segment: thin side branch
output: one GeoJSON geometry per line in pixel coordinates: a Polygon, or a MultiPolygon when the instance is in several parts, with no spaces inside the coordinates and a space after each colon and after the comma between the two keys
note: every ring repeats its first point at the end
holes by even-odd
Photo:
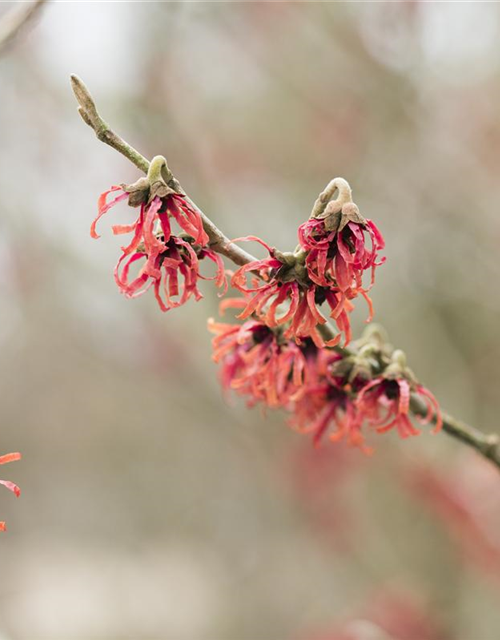
{"type": "MultiPolygon", "coordinates": [[[[128,159],[143,172],[147,173],[149,166],[149,161],[114,132],[104,121],[99,114],[90,93],[82,81],[76,76],[72,74],[71,79],[72,87],[79,105],[79,112],[84,121],[94,130],[98,139],[112,147],[128,159]]],[[[492,462],[500,469],[500,438],[496,435],[488,435],[448,415],[443,413],[443,430],[451,436],[470,446],[492,462]]],[[[237,265],[240,266],[256,260],[254,256],[244,251],[230,241],[222,232],[200,209],[193,201],[187,198],[192,206],[198,210],[202,218],[204,227],[210,239],[210,245],[213,250],[225,256],[237,265]]],[[[339,185],[333,180],[318,198],[315,204],[313,211],[316,215],[321,212],[333,196],[339,185]]],[[[428,407],[418,395],[412,395],[410,407],[412,414],[419,417],[427,417],[428,407]]],[[[183,193],[179,183],[168,169],[165,178],[166,182],[179,193],[183,193]]],[[[319,326],[319,330],[325,339],[331,339],[336,335],[332,327],[328,324],[319,326]]],[[[339,348],[340,352],[346,355],[351,351],[347,348],[339,348]]]]}
{"type": "Polygon", "coordinates": [[[47,0],[36,0],[31,4],[18,3],[22,6],[16,5],[7,13],[3,16],[0,22],[0,51],[10,43],[18,34],[21,30],[39,11],[47,0]]]}
{"type": "Polygon", "coordinates": [[[75,75],[71,75],[71,82],[73,91],[79,105],[79,113],[85,123],[93,129],[98,139],[116,150],[128,159],[143,172],[147,173],[149,166],[149,161],[113,131],[101,117],[98,112],[94,101],[84,82],[75,75]]]}

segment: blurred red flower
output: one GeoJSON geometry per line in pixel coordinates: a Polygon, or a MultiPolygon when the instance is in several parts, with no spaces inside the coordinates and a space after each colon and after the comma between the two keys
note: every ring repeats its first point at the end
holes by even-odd
{"type": "Polygon", "coordinates": [[[486,460],[473,453],[468,452],[461,455],[451,467],[445,471],[425,466],[414,465],[406,470],[408,486],[417,497],[428,506],[439,519],[457,545],[461,553],[462,559],[493,579],[500,585],[500,480],[497,469],[486,460]]]}
{"type": "MultiPolygon", "coordinates": [[[[252,406],[259,402],[271,407],[285,406],[292,400],[306,392],[306,383],[309,379],[311,363],[305,355],[305,350],[292,341],[285,339],[281,333],[274,330],[259,320],[249,320],[241,325],[218,323],[209,318],[209,330],[217,335],[212,340],[214,361],[221,364],[221,382],[224,389],[233,389],[239,394],[247,397],[247,405],[252,406]]],[[[239,308],[246,303],[244,299],[227,299],[221,304],[222,310],[230,307],[239,308]]]]}
{"type": "Polygon", "coordinates": [[[397,592],[394,587],[389,586],[381,589],[363,609],[359,614],[340,624],[330,631],[319,632],[301,636],[307,640],[451,640],[450,634],[445,630],[437,617],[432,613],[428,611],[423,598],[398,587],[397,592]]]}
{"type": "Polygon", "coordinates": [[[423,424],[429,423],[436,415],[436,425],[433,430],[434,433],[438,432],[442,425],[442,417],[438,402],[430,391],[420,384],[413,385],[403,377],[392,378],[386,377],[377,377],[364,386],[360,391],[356,400],[356,405],[364,420],[379,433],[383,433],[395,428],[403,439],[421,433],[412,423],[409,416],[410,404],[410,398],[412,390],[422,396],[428,405],[428,413],[426,417],[417,419],[423,424]]]}
{"type": "MultiPolygon", "coordinates": [[[[0,465],[6,464],[10,462],[17,461],[21,459],[21,454],[17,452],[15,453],[11,453],[0,456],[0,465]]],[[[0,484],[4,485],[8,489],[14,493],[18,498],[21,492],[19,487],[11,481],[0,480],[0,484]]],[[[6,531],[6,525],[4,521],[0,521],[0,531],[6,531]]]]}

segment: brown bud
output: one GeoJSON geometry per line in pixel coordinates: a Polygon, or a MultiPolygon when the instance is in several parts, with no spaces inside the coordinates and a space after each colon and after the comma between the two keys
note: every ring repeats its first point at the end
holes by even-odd
{"type": "Polygon", "coordinates": [[[140,177],[136,182],[129,185],[122,184],[121,186],[125,192],[129,194],[129,198],[128,202],[129,206],[133,207],[137,207],[139,206],[148,200],[148,198],[150,187],[148,179],[145,177],[140,177]]]}
{"type": "Polygon", "coordinates": [[[150,185],[149,192],[148,203],[152,201],[155,197],[164,198],[171,194],[175,194],[177,192],[170,187],[162,180],[158,180],[150,185]]]}

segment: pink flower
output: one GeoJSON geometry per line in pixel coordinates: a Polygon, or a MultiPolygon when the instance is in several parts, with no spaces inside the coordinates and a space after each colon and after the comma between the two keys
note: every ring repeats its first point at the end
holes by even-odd
{"type": "Polygon", "coordinates": [[[368,349],[362,357],[359,352],[349,355],[343,355],[328,349],[318,349],[316,357],[316,378],[303,394],[287,407],[293,413],[289,424],[300,433],[311,433],[316,446],[327,434],[331,441],[343,440],[369,454],[373,451],[364,444],[363,426],[367,425],[381,434],[395,427],[403,438],[421,433],[413,426],[409,416],[411,393],[421,395],[427,406],[427,416],[415,418],[423,425],[435,420],[434,434],[442,427],[441,412],[436,399],[424,386],[416,382],[411,371],[406,367],[403,353],[399,351],[394,352],[389,363],[385,365],[384,373],[372,379],[374,367],[379,369],[380,363],[370,350],[369,344],[365,343],[362,348],[368,349]]]}
{"type": "Polygon", "coordinates": [[[348,389],[331,383],[324,380],[322,383],[309,387],[305,393],[295,401],[291,410],[293,415],[289,420],[289,425],[295,430],[304,434],[312,434],[314,443],[317,447],[326,435],[333,442],[344,440],[351,446],[360,447],[365,453],[370,454],[372,450],[364,445],[364,439],[361,430],[363,420],[348,389]]]}
{"type": "Polygon", "coordinates": [[[377,432],[383,433],[396,428],[401,438],[406,438],[413,435],[417,435],[421,432],[414,427],[409,417],[410,403],[410,398],[412,390],[422,396],[428,405],[428,413],[426,417],[417,419],[422,424],[428,424],[436,415],[436,424],[432,433],[437,433],[442,427],[442,418],[439,405],[433,394],[422,385],[412,383],[403,377],[385,377],[380,376],[372,380],[362,388],[357,397],[356,404],[358,410],[370,427],[375,428],[377,432]]]}
{"type": "Polygon", "coordinates": [[[289,478],[289,484],[301,509],[307,516],[307,521],[323,543],[333,544],[337,552],[343,553],[356,551],[362,524],[352,502],[349,498],[352,482],[370,467],[364,466],[365,460],[356,450],[343,446],[305,447],[299,442],[295,449],[285,448],[285,478],[289,478]]]}
{"type": "MultiPolygon", "coordinates": [[[[164,197],[155,196],[149,203],[143,201],[140,205],[140,214],[136,222],[129,225],[114,225],[112,228],[115,235],[134,232],[138,237],[137,244],[143,239],[156,246],[157,241],[155,234],[155,224],[159,221],[165,240],[171,236],[170,219],[174,219],[183,231],[193,238],[196,244],[204,246],[210,241],[204,229],[200,214],[187,201],[184,195],[172,192],[164,197]]],[[[96,231],[96,225],[100,218],[119,202],[130,198],[130,189],[128,192],[125,187],[115,185],[100,195],[98,202],[98,215],[91,225],[91,237],[96,239],[100,237],[96,231]],[[122,192],[110,202],[106,202],[110,193],[122,192]]]]}
{"type": "Polygon", "coordinates": [[[299,242],[305,255],[305,265],[309,278],[317,285],[337,293],[340,304],[344,299],[351,300],[359,295],[364,296],[369,308],[368,323],[373,318],[373,306],[367,292],[373,287],[376,267],[384,262],[385,258],[378,261],[378,252],[384,248],[385,242],[379,230],[373,222],[362,217],[357,206],[351,201],[351,191],[349,186],[343,179],[337,179],[332,182],[339,191],[339,199],[331,201],[314,213],[311,218],[299,227],[299,242]],[[367,289],[363,285],[363,275],[366,270],[371,270],[371,281],[367,289]],[[366,246],[369,238],[371,246],[366,246]]]}
{"type": "Polygon", "coordinates": [[[357,615],[339,622],[328,631],[318,632],[301,635],[306,640],[451,640],[450,634],[443,628],[438,612],[433,612],[428,609],[427,598],[407,590],[400,584],[377,585],[377,590],[357,615]]]}
{"type": "MultiPolygon", "coordinates": [[[[198,279],[213,279],[218,287],[227,287],[224,267],[221,257],[208,247],[209,238],[204,230],[200,215],[186,200],[182,195],[172,192],[163,197],[155,196],[150,203],[141,202],[137,220],[129,225],[113,225],[112,230],[115,235],[133,233],[132,239],[127,246],[122,247],[122,254],[115,268],[115,280],[121,292],[128,298],[133,298],[143,294],[152,287],[161,310],[165,311],[183,304],[193,296],[198,301],[202,296],[197,287],[198,279]],[[200,274],[199,262],[205,258],[216,264],[216,275],[208,278],[200,274]],[[171,227],[172,218],[187,235],[182,237],[173,234],[171,227]],[[132,266],[140,260],[142,264],[135,278],[130,280],[129,273],[132,266]]],[[[96,223],[108,210],[119,202],[130,197],[130,193],[119,187],[115,186],[99,197],[98,214],[91,227],[91,237],[98,238],[96,223]],[[108,195],[116,191],[123,191],[110,202],[106,202],[108,195]]]]}
{"type": "Polygon", "coordinates": [[[197,300],[201,299],[202,295],[198,289],[198,278],[209,279],[215,279],[217,286],[225,286],[226,282],[223,262],[219,255],[207,248],[202,249],[197,253],[189,242],[176,236],[171,236],[169,240],[165,243],[161,253],[152,261],[146,252],[139,249],[130,255],[124,251],[115,268],[115,280],[121,292],[128,298],[135,298],[145,293],[153,285],[155,295],[161,310],[165,312],[171,309],[182,305],[193,296],[197,300]],[[199,260],[206,257],[217,264],[217,272],[215,276],[210,278],[201,275],[199,271],[199,260]],[[141,260],[145,261],[136,277],[130,282],[129,272],[132,265],[141,260]]]}
{"type": "MultiPolygon", "coordinates": [[[[209,322],[209,330],[216,334],[213,340],[213,360],[221,365],[221,382],[224,389],[231,389],[248,398],[248,405],[253,406],[259,402],[271,407],[284,407],[291,415],[288,423],[295,431],[313,435],[313,442],[317,447],[329,431],[330,441],[337,441],[343,439],[351,445],[359,447],[367,453],[371,451],[365,444],[361,432],[362,418],[354,402],[353,385],[346,383],[343,377],[334,377],[329,366],[342,360],[342,356],[327,349],[318,349],[311,338],[304,339],[300,345],[290,338],[279,328],[272,328],[262,321],[251,319],[240,325],[216,323],[212,318],[209,322]]],[[[221,310],[228,308],[245,308],[248,303],[244,298],[225,300],[221,303],[221,310]]]]}
{"type": "Polygon", "coordinates": [[[350,323],[348,314],[353,308],[351,303],[344,297],[333,291],[317,286],[307,278],[302,264],[296,262],[293,254],[288,255],[282,254],[255,236],[248,236],[237,240],[254,240],[263,245],[269,252],[270,256],[262,260],[254,261],[240,267],[234,274],[231,280],[231,285],[246,295],[247,303],[242,313],[238,317],[244,319],[254,315],[272,328],[288,324],[284,332],[285,337],[294,339],[300,344],[305,338],[311,338],[317,347],[334,346],[340,342],[341,334],[326,343],[318,330],[318,326],[328,322],[318,308],[323,302],[327,303],[340,332],[344,334],[346,344],[350,341],[351,335],[350,323]],[[248,274],[253,278],[249,287],[247,283],[248,274]],[[284,311],[278,316],[278,311],[284,305],[284,311]]]}
{"type": "Polygon", "coordinates": [[[315,354],[314,369],[314,376],[309,376],[310,384],[303,394],[288,406],[291,416],[288,423],[294,430],[306,434],[312,434],[314,446],[318,446],[326,436],[333,443],[344,439],[349,445],[361,448],[366,453],[371,453],[371,449],[364,445],[364,438],[361,432],[362,420],[354,403],[356,383],[352,384],[348,382],[345,376],[334,374],[336,365],[341,365],[343,361],[343,356],[328,349],[318,349],[315,354]]]}
{"type": "MultiPolygon", "coordinates": [[[[21,454],[16,452],[0,456],[0,465],[2,465],[10,462],[17,461],[21,459],[21,454]]],[[[18,498],[21,492],[18,486],[12,482],[4,480],[0,480],[0,484],[4,485],[8,489],[14,493],[18,498]]],[[[6,525],[4,521],[0,521],[0,531],[6,531],[6,525]]]]}
{"type": "Polygon", "coordinates": [[[307,253],[305,263],[310,279],[318,285],[340,291],[350,299],[361,293],[367,299],[367,291],[373,286],[376,267],[384,262],[385,258],[377,262],[378,252],[384,248],[385,242],[376,225],[372,221],[363,219],[353,202],[343,205],[341,213],[335,212],[324,218],[311,218],[299,227],[299,241],[301,246],[307,253]],[[371,268],[371,282],[366,290],[362,284],[363,272],[371,268]],[[371,247],[367,248],[366,235],[371,240],[371,247]]]}
{"type": "Polygon", "coordinates": [[[458,548],[460,560],[468,564],[491,579],[497,589],[500,585],[500,540],[498,533],[500,522],[500,480],[497,469],[487,460],[467,450],[444,469],[440,469],[420,463],[415,463],[403,470],[407,477],[407,485],[414,495],[427,506],[440,522],[458,548]]]}
{"type": "MultiPolygon", "coordinates": [[[[218,323],[211,318],[208,325],[211,332],[216,334],[212,341],[214,361],[221,364],[221,382],[224,389],[231,389],[248,398],[247,402],[250,407],[260,402],[270,407],[284,406],[304,392],[308,373],[308,359],[301,348],[258,320],[249,320],[241,325],[218,323]]],[[[241,307],[242,299],[224,301],[222,307],[241,307]]]]}

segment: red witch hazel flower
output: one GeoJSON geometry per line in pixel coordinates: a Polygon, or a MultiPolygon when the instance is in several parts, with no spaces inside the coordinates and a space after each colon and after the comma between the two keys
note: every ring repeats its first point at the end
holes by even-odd
{"type": "Polygon", "coordinates": [[[314,446],[319,446],[324,437],[328,437],[333,442],[345,440],[349,445],[359,447],[367,453],[371,453],[371,449],[364,445],[364,438],[361,432],[362,422],[358,411],[350,393],[344,388],[325,381],[323,383],[309,388],[294,404],[292,416],[289,421],[289,425],[295,430],[304,434],[312,434],[314,446]]]}
{"type": "MultiPolygon", "coordinates": [[[[21,454],[16,452],[0,456],[0,465],[2,465],[10,462],[17,461],[21,459],[21,454]]],[[[21,492],[18,486],[12,482],[4,480],[0,480],[0,484],[4,485],[8,489],[14,493],[18,498],[21,492]]],[[[6,525],[4,521],[0,521],[0,531],[6,531],[6,525]]]]}
{"type": "Polygon", "coordinates": [[[360,294],[367,300],[370,312],[369,322],[373,313],[371,301],[367,293],[373,285],[376,267],[384,262],[385,258],[378,261],[378,252],[384,248],[385,242],[379,230],[373,222],[362,217],[357,206],[353,203],[349,184],[343,178],[335,178],[316,201],[311,218],[299,227],[299,243],[306,255],[305,264],[310,279],[317,285],[340,292],[341,296],[351,299],[360,294]],[[371,282],[367,289],[363,288],[363,275],[366,270],[371,270],[371,282]],[[325,206],[325,200],[338,189],[340,198],[331,201],[325,206]],[[366,247],[366,235],[371,240],[371,248],[366,247]]]}
{"type": "Polygon", "coordinates": [[[112,207],[126,198],[130,206],[139,207],[139,216],[134,223],[127,225],[113,225],[112,230],[115,235],[133,233],[132,239],[127,246],[122,247],[122,254],[115,268],[115,280],[121,292],[128,298],[140,296],[152,287],[161,310],[166,311],[183,304],[193,296],[198,301],[202,296],[197,287],[199,279],[213,279],[218,287],[227,287],[224,267],[221,257],[208,247],[209,238],[204,229],[200,214],[188,201],[185,196],[171,189],[161,177],[161,171],[167,166],[164,158],[157,156],[151,163],[147,178],[142,178],[132,185],[114,186],[100,196],[98,204],[98,215],[91,226],[91,237],[98,238],[96,223],[112,207]],[[216,264],[216,275],[209,278],[200,274],[200,261],[206,258],[216,264]],[[173,219],[182,230],[184,235],[173,235],[171,225],[173,219]],[[129,277],[130,270],[136,263],[142,266],[134,278],[129,277]],[[108,195],[115,192],[121,192],[111,202],[107,201],[108,195]]]}
{"type": "Polygon", "coordinates": [[[435,426],[432,433],[436,433],[442,428],[442,416],[438,402],[431,392],[422,385],[416,382],[412,372],[407,368],[404,353],[398,350],[393,354],[391,363],[382,374],[372,380],[362,388],[357,397],[356,404],[358,410],[366,422],[379,433],[383,433],[395,428],[403,439],[421,433],[412,423],[409,416],[411,393],[415,393],[421,396],[427,406],[427,416],[417,418],[421,424],[427,424],[435,419],[435,426]]]}
{"type": "MultiPolygon", "coordinates": [[[[209,329],[217,335],[213,338],[214,361],[221,364],[221,380],[223,388],[236,390],[239,394],[247,397],[249,407],[261,402],[272,408],[283,407],[292,413],[289,423],[292,428],[301,433],[313,434],[313,441],[317,446],[330,429],[329,440],[336,441],[342,439],[369,452],[368,448],[364,447],[361,432],[362,421],[352,398],[352,385],[344,384],[344,376],[331,374],[331,366],[343,360],[342,356],[328,349],[318,349],[310,338],[304,339],[300,345],[288,338],[281,327],[271,327],[260,320],[249,319],[241,325],[215,323],[212,318],[209,322],[209,329]]],[[[221,311],[227,308],[245,308],[248,302],[243,298],[226,300],[221,303],[221,311]]]]}
{"type": "MultiPolygon", "coordinates": [[[[209,318],[209,330],[216,335],[213,339],[213,360],[221,365],[221,382],[224,389],[231,389],[248,398],[247,405],[252,406],[260,402],[270,407],[285,406],[305,392],[311,364],[304,345],[300,348],[295,342],[285,339],[281,330],[271,328],[259,320],[249,320],[241,325],[218,323],[209,318]]],[[[245,303],[245,299],[229,299],[221,302],[221,311],[227,308],[241,308],[245,303]]]]}
{"type": "Polygon", "coordinates": [[[332,442],[338,442],[342,440],[351,446],[358,447],[366,454],[372,454],[372,449],[364,444],[364,437],[362,433],[363,417],[355,404],[356,392],[367,382],[358,376],[351,376],[352,367],[346,368],[346,361],[342,355],[327,349],[321,349],[317,351],[316,366],[316,378],[315,383],[310,385],[306,392],[290,407],[292,415],[288,423],[293,429],[301,433],[310,433],[313,437],[313,443],[318,447],[326,436],[332,442]]]}
{"type": "Polygon", "coordinates": [[[283,253],[271,247],[254,235],[234,240],[257,241],[269,251],[269,257],[262,260],[253,261],[240,267],[234,274],[231,280],[231,285],[246,295],[246,302],[244,310],[238,317],[244,319],[254,315],[264,322],[267,326],[273,328],[289,324],[284,331],[284,338],[293,338],[299,345],[307,338],[311,339],[317,347],[332,346],[340,343],[341,333],[333,339],[325,342],[317,327],[328,322],[318,308],[324,301],[328,304],[339,331],[344,334],[346,344],[350,341],[351,333],[348,313],[353,309],[351,303],[337,292],[317,286],[308,278],[304,265],[294,253],[283,253]],[[251,285],[247,284],[247,275],[251,275],[251,285]],[[284,306],[286,308],[278,315],[279,309],[284,306]]]}

